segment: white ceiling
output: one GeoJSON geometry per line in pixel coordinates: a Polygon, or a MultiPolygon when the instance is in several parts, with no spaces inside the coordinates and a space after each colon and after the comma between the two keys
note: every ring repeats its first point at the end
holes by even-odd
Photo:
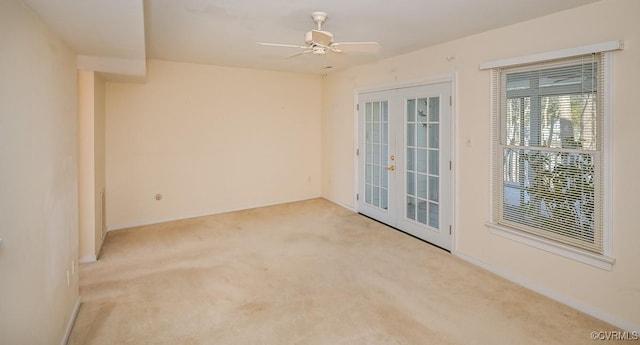
{"type": "Polygon", "coordinates": [[[45,22],[55,31],[63,37],[67,43],[73,47],[79,55],[98,56],[127,59],[145,59],[144,11],[141,0],[23,0],[27,5],[36,11],[45,22]]]}
{"type": "Polygon", "coordinates": [[[406,53],[439,43],[542,16],[597,1],[592,0],[310,0],[57,0],[22,0],[33,9],[81,55],[86,55],[135,60],[148,58],[197,63],[299,72],[326,73],[325,66],[332,66],[337,69],[406,53]],[[315,26],[309,15],[314,11],[324,11],[330,14],[322,29],[334,33],[334,41],[378,41],[382,47],[377,55],[371,57],[353,56],[337,59],[328,55],[322,56],[307,55],[289,59],[285,58],[297,51],[293,49],[258,46],[257,42],[303,44],[304,34],[315,26]]]}

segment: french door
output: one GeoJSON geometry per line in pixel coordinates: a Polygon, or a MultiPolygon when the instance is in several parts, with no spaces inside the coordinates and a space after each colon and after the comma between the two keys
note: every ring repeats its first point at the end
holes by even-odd
{"type": "Polygon", "coordinates": [[[359,124],[358,170],[359,176],[357,205],[359,212],[445,249],[451,250],[452,187],[451,154],[452,149],[451,132],[451,83],[447,82],[406,88],[362,93],[358,94],[359,124]]]}

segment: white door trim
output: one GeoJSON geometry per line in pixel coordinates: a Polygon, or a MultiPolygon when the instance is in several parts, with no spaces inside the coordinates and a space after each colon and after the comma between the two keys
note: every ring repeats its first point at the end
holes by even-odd
{"type": "Polygon", "coordinates": [[[419,86],[422,86],[447,82],[451,82],[453,85],[457,77],[457,72],[430,77],[404,81],[398,81],[374,86],[358,88],[354,90],[354,96],[357,101],[359,93],[364,93],[380,91],[385,91],[397,89],[408,88],[419,86]]]}
{"type": "Polygon", "coordinates": [[[458,131],[457,110],[458,72],[454,72],[425,78],[388,83],[376,86],[364,87],[354,89],[354,101],[353,105],[354,117],[354,148],[353,153],[354,175],[354,182],[353,203],[355,211],[360,212],[357,198],[356,197],[359,191],[360,177],[359,157],[355,154],[359,147],[359,112],[357,107],[359,103],[359,94],[369,92],[384,91],[449,82],[451,85],[452,102],[451,107],[451,152],[452,166],[451,185],[452,195],[450,203],[452,228],[451,247],[452,253],[458,250],[458,240],[456,226],[458,223],[458,200],[457,196],[458,162],[458,147],[457,143],[458,131]]]}

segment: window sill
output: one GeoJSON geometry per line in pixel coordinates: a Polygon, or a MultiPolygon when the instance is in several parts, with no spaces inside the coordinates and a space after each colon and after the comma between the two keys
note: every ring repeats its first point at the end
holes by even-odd
{"type": "Polygon", "coordinates": [[[522,232],[509,227],[490,222],[485,225],[490,228],[491,233],[517,242],[521,243],[558,255],[586,264],[602,269],[611,271],[615,260],[614,258],[593,253],[566,245],[550,240],[522,232]]]}

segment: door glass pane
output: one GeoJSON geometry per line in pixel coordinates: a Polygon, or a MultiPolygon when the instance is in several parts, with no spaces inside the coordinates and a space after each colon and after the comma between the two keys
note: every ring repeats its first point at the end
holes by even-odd
{"type": "Polygon", "coordinates": [[[427,195],[427,176],[423,174],[417,174],[417,180],[416,195],[421,198],[426,199],[427,195]]]}
{"type": "Polygon", "coordinates": [[[373,124],[372,135],[372,142],[377,143],[381,142],[381,134],[380,130],[381,124],[377,122],[374,122],[373,124]]]}
{"type": "Polygon", "coordinates": [[[384,188],[385,189],[381,189],[381,196],[380,198],[381,202],[380,207],[384,209],[388,209],[388,189],[384,188]]]}
{"type": "Polygon", "coordinates": [[[433,97],[429,99],[429,105],[428,110],[429,108],[429,121],[432,122],[438,122],[439,120],[439,97],[433,97]]]}
{"type": "Polygon", "coordinates": [[[424,173],[428,172],[427,171],[426,167],[427,165],[427,150],[425,149],[417,149],[417,167],[416,171],[424,173]]]}
{"type": "Polygon", "coordinates": [[[407,180],[406,179],[407,190],[407,194],[410,195],[415,195],[415,174],[411,172],[407,172],[406,176],[407,180]]]}
{"type": "Polygon", "coordinates": [[[434,175],[438,175],[439,173],[439,152],[436,150],[429,150],[428,155],[428,170],[429,174],[434,175]]]}
{"type": "Polygon", "coordinates": [[[415,149],[413,148],[407,148],[407,155],[406,160],[407,170],[410,171],[414,171],[415,169],[415,149]]]}
{"type": "Polygon", "coordinates": [[[427,223],[427,202],[422,200],[418,200],[417,203],[417,220],[418,222],[426,225],[427,223]]]}
{"type": "Polygon", "coordinates": [[[421,98],[417,100],[417,113],[418,117],[417,118],[417,122],[427,122],[428,118],[427,116],[428,114],[428,103],[427,98],[421,98]]]}
{"type": "Polygon", "coordinates": [[[371,206],[387,209],[388,205],[388,180],[389,176],[386,167],[388,163],[389,135],[388,130],[388,105],[386,101],[381,102],[365,102],[365,135],[366,141],[364,157],[365,161],[365,202],[371,206]]]}
{"type": "Polygon", "coordinates": [[[373,183],[375,186],[379,186],[380,184],[380,168],[377,164],[373,169],[373,183]]]}
{"type": "Polygon", "coordinates": [[[382,107],[381,109],[382,117],[382,121],[384,122],[388,122],[388,105],[387,101],[384,101],[380,103],[382,107]]]}
{"type": "Polygon", "coordinates": [[[371,147],[372,163],[376,165],[379,165],[380,163],[380,146],[377,144],[372,144],[371,147]]]}
{"type": "Polygon", "coordinates": [[[427,124],[422,124],[418,123],[417,126],[417,145],[415,146],[426,148],[427,146],[427,124]]]}
{"type": "Polygon", "coordinates": [[[431,201],[439,201],[439,178],[437,177],[429,176],[429,183],[428,187],[429,193],[428,192],[429,198],[427,198],[431,201]]]}
{"type": "Polygon", "coordinates": [[[432,148],[439,148],[439,125],[437,124],[430,124],[429,126],[428,124],[429,131],[429,135],[428,133],[429,139],[429,147],[432,148]]]}
{"type": "Polygon", "coordinates": [[[415,220],[416,218],[416,199],[411,197],[407,197],[406,210],[406,216],[408,219],[415,220]]]}
{"type": "Polygon", "coordinates": [[[373,121],[376,122],[380,122],[380,103],[378,102],[374,102],[373,105],[373,121]]]}
{"type": "Polygon", "coordinates": [[[375,206],[379,206],[380,204],[380,188],[375,186],[373,188],[373,200],[372,204],[375,206]]]}
{"type": "Polygon", "coordinates": [[[429,203],[429,204],[428,225],[432,227],[437,228],[439,227],[439,205],[434,203],[429,203]]]}

